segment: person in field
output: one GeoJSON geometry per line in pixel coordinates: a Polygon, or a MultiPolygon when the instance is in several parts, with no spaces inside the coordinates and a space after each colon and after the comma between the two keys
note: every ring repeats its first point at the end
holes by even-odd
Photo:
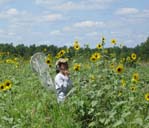
{"type": "Polygon", "coordinates": [[[72,87],[72,83],[69,76],[68,63],[66,59],[60,58],[56,63],[56,73],[57,73],[55,77],[55,86],[57,94],[57,99],[58,103],[63,102],[66,98],[67,93],[69,92],[72,87]]]}

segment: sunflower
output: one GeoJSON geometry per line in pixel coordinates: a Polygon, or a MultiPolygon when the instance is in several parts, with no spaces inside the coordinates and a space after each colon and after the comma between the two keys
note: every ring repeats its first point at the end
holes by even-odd
{"type": "Polygon", "coordinates": [[[65,54],[65,50],[61,50],[59,53],[60,56],[63,56],[65,54]]]}
{"type": "Polygon", "coordinates": [[[93,55],[90,57],[90,59],[93,63],[94,62],[98,59],[93,55]]]}
{"type": "Polygon", "coordinates": [[[6,88],[4,84],[2,82],[0,85],[0,91],[4,91],[6,88]]]}
{"type": "Polygon", "coordinates": [[[116,68],[116,72],[120,74],[121,73],[123,72],[124,68],[122,64],[119,64],[116,68]]]}
{"type": "Polygon", "coordinates": [[[102,42],[104,43],[106,39],[104,38],[106,37],[102,37],[102,42]]]}
{"type": "Polygon", "coordinates": [[[4,83],[5,89],[8,90],[12,87],[12,82],[9,80],[5,80],[4,83]]]}
{"type": "Polygon", "coordinates": [[[136,60],[137,56],[135,53],[132,53],[131,55],[131,59],[134,60],[136,60]]]}
{"type": "Polygon", "coordinates": [[[93,55],[96,59],[100,59],[101,58],[101,54],[96,52],[96,53],[93,54],[93,55]]]}
{"type": "Polygon", "coordinates": [[[145,98],[148,102],[149,100],[149,93],[146,93],[145,96],[145,98]]]}
{"type": "Polygon", "coordinates": [[[132,92],[135,92],[136,91],[136,87],[134,86],[133,86],[130,88],[132,92]]]}
{"type": "Polygon", "coordinates": [[[76,42],[75,40],[74,44],[74,48],[75,50],[79,50],[80,48],[80,46],[77,40],[76,42]]]}
{"type": "Polygon", "coordinates": [[[51,64],[51,60],[52,59],[48,58],[47,57],[46,62],[48,65],[51,64]]]}
{"type": "Polygon", "coordinates": [[[62,50],[58,52],[56,56],[56,58],[60,58],[61,57],[66,53],[65,50],[62,50]]]}
{"type": "Polygon", "coordinates": [[[111,42],[113,45],[117,45],[116,44],[117,41],[114,39],[112,39],[111,42]]]}
{"type": "Polygon", "coordinates": [[[102,44],[98,43],[100,44],[97,44],[96,48],[98,49],[102,49],[102,44]]]}
{"type": "Polygon", "coordinates": [[[75,64],[73,68],[75,71],[79,71],[81,66],[80,64],[75,64]]]}
{"type": "Polygon", "coordinates": [[[134,73],[133,75],[133,79],[134,81],[138,81],[139,79],[139,74],[138,73],[134,73]]]}

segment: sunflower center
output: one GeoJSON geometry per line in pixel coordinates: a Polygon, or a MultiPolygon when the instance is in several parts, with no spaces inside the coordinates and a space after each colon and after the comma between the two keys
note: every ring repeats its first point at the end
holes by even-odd
{"type": "Polygon", "coordinates": [[[76,67],[75,70],[78,71],[79,69],[79,67],[76,67]]]}
{"type": "Polygon", "coordinates": [[[6,83],[6,86],[9,86],[10,84],[11,83],[6,83]]]}
{"type": "Polygon", "coordinates": [[[1,89],[4,89],[4,86],[1,86],[1,89]]]}
{"type": "Polygon", "coordinates": [[[120,68],[118,68],[118,72],[121,72],[123,70],[120,68]]]}

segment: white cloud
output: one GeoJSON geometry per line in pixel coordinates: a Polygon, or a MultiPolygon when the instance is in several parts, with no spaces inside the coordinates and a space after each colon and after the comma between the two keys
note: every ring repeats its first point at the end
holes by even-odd
{"type": "Polygon", "coordinates": [[[12,8],[8,9],[6,12],[6,14],[11,15],[16,15],[20,13],[16,10],[18,9],[12,8]]]}
{"type": "Polygon", "coordinates": [[[51,35],[52,35],[56,36],[61,34],[61,31],[59,30],[53,30],[55,31],[51,31],[50,34],[51,35]]]}
{"type": "Polygon", "coordinates": [[[62,31],[67,32],[74,32],[87,31],[85,32],[92,30],[96,30],[96,29],[105,27],[106,25],[104,22],[100,21],[93,21],[87,20],[85,21],[77,22],[69,26],[65,26],[62,30],[62,31]]]}
{"type": "Polygon", "coordinates": [[[7,19],[11,21],[13,19],[19,16],[20,14],[20,16],[25,14],[24,13],[24,12],[19,11],[15,8],[11,8],[0,12],[0,19],[7,19]]]}
{"type": "Polygon", "coordinates": [[[49,5],[47,6],[51,5],[54,5],[63,3],[67,1],[68,0],[35,0],[35,3],[39,5],[49,5]]]}
{"type": "Polygon", "coordinates": [[[121,15],[128,15],[135,14],[139,13],[139,10],[135,8],[121,8],[117,10],[116,13],[116,14],[121,15]]]}
{"type": "Polygon", "coordinates": [[[63,10],[61,11],[66,10],[66,11],[69,10],[87,10],[98,9],[102,9],[106,8],[107,5],[103,3],[101,3],[99,4],[94,1],[90,2],[91,1],[86,1],[82,0],[84,1],[76,2],[68,1],[61,4],[56,5],[52,7],[52,9],[57,10],[63,10]]]}
{"type": "Polygon", "coordinates": [[[75,1],[61,0],[35,0],[36,4],[41,5],[43,5],[48,8],[56,10],[63,10],[61,11],[66,10],[88,10],[101,9],[105,9],[110,5],[114,3],[114,2],[118,0],[85,0],[77,1],[73,2],[75,1]]]}
{"type": "Polygon", "coordinates": [[[94,31],[92,32],[86,33],[86,36],[96,37],[100,34],[98,32],[94,31]]]}
{"type": "Polygon", "coordinates": [[[125,23],[126,24],[131,24],[135,25],[133,24],[138,24],[146,22],[148,22],[149,18],[149,11],[148,9],[140,10],[133,8],[121,8],[123,9],[118,9],[115,13],[115,14],[120,16],[120,18],[119,18],[121,22],[125,23]]]}
{"type": "Polygon", "coordinates": [[[26,10],[20,10],[22,11],[15,9],[17,8],[9,8],[9,9],[1,11],[0,14],[0,19],[6,21],[10,24],[12,24],[12,26],[16,26],[18,29],[18,26],[24,26],[34,24],[38,24],[42,22],[51,22],[58,21],[63,19],[63,15],[61,14],[49,13],[51,14],[46,13],[45,15],[45,13],[41,13],[37,15],[38,14],[34,14],[30,12],[24,11],[26,10]]]}
{"type": "Polygon", "coordinates": [[[76,23],[75,22],[74,27],[102,27],[106,25],[102,22],[96,21],[95,22],[93,21],[83,21],[81,22],[76,23]]]}
{"type": "Polygon", "coordinates": [[[135,15],[134,16],[134,17],[139,18],[146,19],[144,18],[149,18],[149,10],[144,10],[140,12],[135,15]]]}
{"type": "Polygon", "coordinates": [[[49,14],[42,16],[41,20],[44,21],[52,22],[53,21],[57,21],[63,19],[63,16],[60,14],[49,14]]]}
{"type": "Polygon", "coordinates": [[[81,6],[83,5],[81,3],[78,7],[78,4],[71,1],[64,3],[63,4],[54,6],[53,9],[62,10],[76,10],[81,8],[85,8],[83,6],[85,5],[81,6]]]}

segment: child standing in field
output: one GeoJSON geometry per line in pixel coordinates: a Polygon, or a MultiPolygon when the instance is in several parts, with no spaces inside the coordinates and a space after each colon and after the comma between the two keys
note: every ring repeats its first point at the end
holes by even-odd
{"type": "Polygon", "coordinates": [[[55,77],[55,86],[57,93],[57,99],[58,103],[59,103],[64,101],[68,92],[72,87],[72,84],[69,77],[68,64],[66,59],[60,58],[56,63],[56,71],[57,75],[55,77]]]}

